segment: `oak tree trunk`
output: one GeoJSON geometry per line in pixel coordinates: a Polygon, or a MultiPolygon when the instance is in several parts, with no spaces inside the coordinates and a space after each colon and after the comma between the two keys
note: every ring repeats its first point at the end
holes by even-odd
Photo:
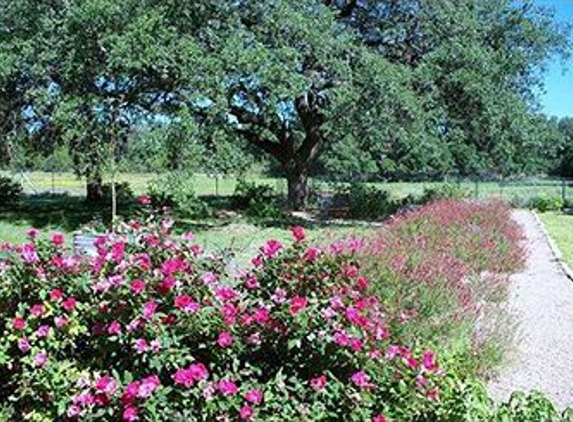
{"type": "Polygon", "coordinates": [[[308,168],[295,168],[297,169],[292,169],[287,172],[288,200],[288,205],[289,209],[296,211],[304,209],[307,203],[308,195],[308,168]]]}

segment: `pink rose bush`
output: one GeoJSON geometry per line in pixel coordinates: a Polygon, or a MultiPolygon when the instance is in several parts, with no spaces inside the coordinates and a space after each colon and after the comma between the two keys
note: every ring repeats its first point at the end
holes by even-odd
{"type": "Polygon", "coordinates": [[[448,378],[435,352],[398,343],[390,328],[384,304],[368,290],[370,283],[356,258],[357,242],[338,242],[330,247],[319,248],[306,243],[304,228],[293,228],[293,243],[289,246],[272,239],[262,245],[252,264],[234,275],[226,271],[225,258],[208,254],[188,236],[173,236],[172,224],[150,219],[122,225],[119,229],[98,239],[96,257],[79,257],[69,250],[59,235],[46,242],[36,235],[24,246],[7,246],[0,279],[0,410],[32,420],[199,420],[221,421],[232,420],[345,420],[354,421],[407,420],[411,415],[433,415],[440,403],[448,378]]]}

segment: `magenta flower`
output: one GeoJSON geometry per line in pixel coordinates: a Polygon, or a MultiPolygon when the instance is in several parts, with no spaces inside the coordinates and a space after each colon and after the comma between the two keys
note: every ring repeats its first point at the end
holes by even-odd
{"type": "Polygon", "coordinates": [[[305,297],[296,296],[292,298],[290,302],[290,306],[289,310],[290,314],[294,316],[302,311],[307,307],[308,303],[308,299],[305,297]]]}
{"type": "Polygon", "coordinates": [[[140,294],[141,293],[145,290],[146,284],[143,280],[139,279],[138,279],[131,281],[130,287],[131,291],[136,294],[140,294]]]}
{"type": "Polygon", "coordinates": [[[35,355],[34,360],[34,366],[39,368],[44,366],[47,363],[48,357],[47,353],[45,351],[41,351],[35,355]]]}
{"type": "Polygon", "coordinates": [[[140,384],[138,388],[137,396],[140,398],[146,398],[152,395],[155,390],[161,385],[161,383],[157,375],[153,375],[142,379],[140,384]]]}
{"type": "Polygon", "coordinates": [[[26,232],[28,237],[32,240],[33,240],[37,238],[40,232],[37,228],[31,228],[26,232]]]}
{"type": "Polygon", "coordinates": [[[130,422],[135,421],[139,419],[138,411],[136,407],[132,406],[126,406],[124,410],[122,416],[122,420],[130,422]]]}
{"type": "Polygon", "coordinates": [[[151,198],[147,195],[140,195],[137,199],[138,203],[143,206],[147,206],[151,204],[151,198]]]}
{"type": "Polygon", "coordinates": [[[63,299],[63,292],[59,289],[53,289],[50,293],[50,301],[54,302],[58,302],[63,299]]]}
{"type": "Polygon", "coordinates": [[[113,320],[109,325],[107,329],[108,334],[113,335],[120,335],[122,331],[121,326],[121,325],[117,320],[113,320]]]}
{"type": "Polygon", "coordinates": [[[22,257],[25,263],[29,264],[33,264],[39,262],[39,257],[36,250],[35,246],[30,244],[26,244],[22,246],[22,252],[21,250],[22,257]]]}
{"type": "Polygon", "coordinates": [[[117,382],[113,377],[107,375],[102,377],[101,377],[96,381],[95,385],[95,389],[100,392],[106,394],[110,396],[114,394],[117,390],[119,386],[117,382]]]}
{"type": "Polygon", "coordinates": [[[43,315],[45,311],[43,304],[36,304],[35,306],[34,304],[30,310],[30,314],[34,317],[39,317],[43,315]]]}
{"type": "Polygon", "coordinates": [[[198,311],[200,307],[199,303],[195,302],[190,296],[186,295],[180,295],[175,297],[174,302],[174,306],[182,311],[190,313],[194,313],[198,311]]]}
{"type": "Polygon", "coordinates": [[[307,261],[311,262],[315,261],[318,256],[321,252],[321,250],[317,248],[313,247],[306,249],[303,255],[303,259],[307,261]]]}
{"type": "Polygon", "coordinates": [[[322,389],[326,386],[327,382],[327,379],[325,374],[318,376],[310,380],[310,386],[316,390],[320,390],[322,389]]]}
{"type": "Polygon", "coordinates": [[[125,250],[125,243],[121,242],[116,242],[118,243],[114,243],[111,247],[111,257],[114,262],[118,263],[122,261],[124,256],[125,250]]]}
{"type": "Polygon", "coordinates": [[[216,295],[218,299],[224,302],[234,300],[237,296],[237,294],[232,287],[221,287],[216,290],[216,295]]]}
{"type": "Polygon", "coordinates": [[[367,388],[371,386],[370,382],[370,378],[366,373],[362,371],[359,371],[354,373],[351,377],[351,381],[357,386],[361,388],[367,388]]]}
{"type": "Polygon", "coordinates": [[[154,301],[149,301],[143,304],[143,314],[144,318],[149,320],[150,319],[154,316],[158,307],[158,303],[154,301]]]}
{"type": "Polygon", "coordinates": [[[373,417],[372,422],[387,422],[389,421],[387,417],[382,414],[380,414],[373,417]]]}
{"type": "Polygon", "coordinates": [[[63,246],[64,242],[65,242],[64,235],[61,233],[54,233],[51,238],[51,241],[54,246],[59,248],[59,247],[63,246]]]}
{"type": "Polygon", "coordinates": [[[31,345],[28,339],[27,338],[23,338],[18,341],[18,348],[19,348],[21,352],[26,353],[31,349],[31,345]]]}
{"type": "Polygon", "coordinates": [[[62,303],[62,307],[68,312],[71,312],[76,307],[77,303],[76,299],[73,297],[69,297],[62,303]]]}
{"type": "Polygon", "coordinates": [[[24,330],[26,323],[25,319],[21,317],[17,317],[13,319],[12,325],[15,330],[20,331],[24,330]]]}
{"type": "Polygon", "coordinates": [[[177,370],[173,377],[176,385],[183,385],[186,387],[192,387],[195,383],[205,379],[208,377],[208,372],[204,365],[200,363],[190,365],[188,368],[182,368],[177,370]]]}
{"type": "Polygon", "coordinates": [[[266,242],[266,243],[261,249],[262,252],[265,257],[270,258],[276,256],[283,247],[281,243],[278,240],[272,239],[266,242]]]}
{"type": "Polygon", "coordinates": [[[64,327],[68,324],[68,320],[67,316],[63,315],[64,316],[57,316],[54,318],[54,322],[56,326],[58,329],[62,329],[64,327]]]}
{"type": "Polygon", "coordinates": [[[146,352],[149,348],[149,346],[146,340],[141,338],[135,341],[135,343],[134,347],[137,352],[141,354],[146,352]]]}
{"type": "Polygon", "coordinates": [[[432,372],[438,369],[438,363],[437,365],[436,355],[431,351],[427,351],[423,353],[422,358],[423,365],[425,370],[432,372]]]}
{"type": "Polygon", "coordinates": [[[257,405],[261,403],[262,399],[262,393],[260,389],[250,389],[244,396],[245,400],[246,400],[253,404],[257,405]]]}
{"type": "Polygon", "coordinates": [[[245,404],[240,410],[240,418],[243,420],[249,420],[253,417],[254,413],[254,410],[249,405],[245,404]]]}
{"type": "Polygon", "coordinates": [[[300,226],[295,226],[290,229],[292,235],[296,243],[297,242],[301,242],[305,240],[306,234],[304,228],[300,226]]]}
{"type": "Polygon", "coordinates": [[[50,331],[50,327],[47,325],[41,325],[36,332],[37,337],[40,338],[47,337],[50,331]]]}
{"type": "Polygon", "coordinates": [[[280,304],[284,303],[287,299],[287,291],[279,288],[275,290],[275,291],[271,297],[271,298],[275,303],[280,304]]]}
{"type": "Polygon", "coordinates": [[[233,338],[231,334],[226,331],[224,331],[219,334],[217,342],[221,347],[227,347],[231,346],[233,342],[233,338]]]}
{"type": "Polygon", "coordinates": [[[250,290],[254,290],[260,287],[259,281],[258,280],[256,276],[252,274],[248,274],[245,280],[245,286],[250,290]]]}
{"type": "Polygon", "coordinates": [[[228,396],[234,395],[238,392],[238,388],[237,386],[234,382],[230,380],[225,379],[220,381],[219,380],[218,387],[219,390],[223,395],[228,396]]]}

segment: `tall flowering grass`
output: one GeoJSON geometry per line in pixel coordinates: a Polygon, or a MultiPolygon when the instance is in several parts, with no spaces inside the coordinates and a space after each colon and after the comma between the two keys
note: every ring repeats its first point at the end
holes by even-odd
{"type": "Polygon", "coordinates": [[[499,317],[505,312],[499,304],[507,291],[508,277],[522,267],[525,254],[521,228],[511,217],[511,210],[508,204],[501,202],[477,202],[449,200],[441,200],[392,218],[385,227],[369,239],[362,255],[367,271],[374,281],[375,290],[389,308],[394,310],[397,329],[407,342],[425,341],[440,345],[454,353],[466,354],[466,361],[477,370],[492,363],[485,360],[499,358],[500,350],[492,351],[491,347],[499,349],[502,344],[496,336],[508,331],[509,326],[498,326],[484,335],[483,331],[492,323],[494,314],[502,325],[509,323],[508,319],[499,317]]]}

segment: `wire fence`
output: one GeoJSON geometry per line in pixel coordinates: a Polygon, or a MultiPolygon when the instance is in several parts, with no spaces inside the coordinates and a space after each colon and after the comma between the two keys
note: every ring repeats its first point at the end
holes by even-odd
{"type": "MultiPolygon", "coordinates": [[[[573,179],[559,178],[537,178],[506,180],[494,180],[457,178],[452,177],[437,181],[409,181],[369,182],[368,184],[387,191],[394,197],[398,198],[410,195],[422,195],[425,190],[438,188],[445,185],[455,185],[471,193],[474,198],[500,197],[512,201],[524,200],[537,197],[558,198],[564,202],[573,201],[573,179]]],[[[26,194],[49,194],[79,196],[85,195],[86,187],[85,180],[71,173],[25,172],[9,172],[5,171],[0,173],[21,183],[26,194]]],[[[197,195],[216,196],[228,196],[234,193],[239,178],[227,175],[197,174],[191,179],[197,195]]],[[[158,177],[158,174],[144,173],[121,173],[116,179],[121,183],[128,183],[135,195],[147,192],[149,183],[158,177]]],[[[279,195],[287,195],[287,181],[283,178],[260,176],[248,176],[240,178],[253,183],[270,185],[279,195]]],[[[326,193],[334,191],[345,182],[329,182],[321,178],[312,178],[309,184],[310,190],[315,193],[326,193]]]]}

